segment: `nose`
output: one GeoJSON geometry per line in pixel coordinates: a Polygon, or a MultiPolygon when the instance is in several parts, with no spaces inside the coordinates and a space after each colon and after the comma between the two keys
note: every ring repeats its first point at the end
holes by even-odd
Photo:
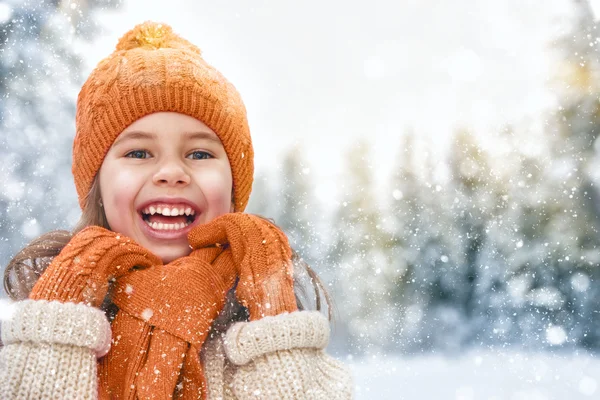
{"type": "Polygon", "coordinates": [[[173,157],[169,157],[158,164],[158,168],[153,177],[154,184],[161,186],[170,186],[174,187],[179,186],[187,186],[190,182],[191,178],[182,161],[178,160],[173,157]]]}

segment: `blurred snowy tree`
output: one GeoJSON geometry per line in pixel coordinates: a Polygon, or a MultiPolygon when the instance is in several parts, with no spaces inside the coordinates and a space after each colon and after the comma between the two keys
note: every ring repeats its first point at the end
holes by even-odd
{"type": "Polygon", "coordinates": [[[393,261],[403,263],[405,285],[398,287],[404,314],[398,316],[402,327],[398,349],[407,352],[430,350],[458,351],[466,345],[518,345],[533,348],[580,345],[596,347],[591,329],[596,319],[593,305],[598,303],[594,263],[598,260],[598,242],[590,183],[582,185],[581,179],[571,179],[573,174],[551,150],[560,147],[555,140],[546,140],[532,156],[521,143],[527,129],[517,133],[508,128],[497,137],[494,155],[483,150],[475,136],[465,130],[457,132],[449,154],[449,181],[436,185],[426,153],[415,148],[412,137],[406,137],[392,183],[394,202],[392,206],[393,261]]]}
{"type": "Polygon", "coordinates": [[[364,140],[350,148],[346,161],[346,177],[341,187],[341,205],[334,219],[334,243],[331,249],[330,258],[336,271],[335,288],[334,292],[341,305],[339,309],[342,323],[346,324],[350,334],[348,343],[353,352],[360,353],[370,350],[394,348],[394,335],[398,326],[398,304],[394,299],[401,286],[402,271],[391,261],[392,238],[383,228],[383,216],[381,202],[377,197],[373,180],[373,162],[368,145],[364,140]]]}
{"type": "Polygon", "coordinates": [[[81,84],[81,58],[76,50],[84,40],[91,38],[98,29],[91,17],[92,11],[98,7],[118,7],[118,1],[46,1],[8,0],[0,3],[0,114],[2,134],[0,138],[0,177],[2,189],[0,196],[0,229],[3,233],[0,245],[0,263],[4,267],[15,252],[37,235],[55,228],[69,228],[79,216],[74,186],[70,177],[70,158],[74,128],[75,100],[81,84]]]}
{"type": "Polygon", "coordinates": [[[427,173],[416,180],[411,169],[401,168],[398,173],[405,182],[396,185],[401,200],[394,211],[401,232],[398,247],[407,259],[407,278],[411,283],[403,292],[411,304],[406,311],[404,330],[413,330],[414,336],[404,336],[421,349],[457,349],[464,345],[518,345],[533,348],[564,346],[581,346],[598,349],[600,321],[597,317],[600,274],[599,195],[596,188],[600,180],[598,133],[600,129],[600,59],[597,48],[600,41],[595,23],[586,2],[577,2],[580,13],[574,28],[559,44],[564,56],[560,72],[560,108],[555,115],[549,115],[544,132],[538,137],[523,126],[517,132],[510,128],[498,135],[494,155],[484,152],[474,136],[465,131],[458,131],[449,154],[450,182],[439,190],[427,173]]]}
{"type": "Polygon", "coordinates": [[[428,318],[427,331],[440,327],[445,336],[431,339],[435,347],[452,351],[458,350],[469,340],[476,319],[477,301],[477,293],[482,283],[483,265],[479,262],[487,239],[486,226],[489,220],[494,218],[498,196],[495,192],[495,177],[486,153],[482,151],[473,133],[465,128],[454,133],[449,153],[449,179],[436,207],[428,207],[434,210],[434,215],[438,215],[433,235],[439,244],[430,262],[435,266],[432,272],[431,291],[431,302],[428,318]]]}
{"type": "MultiPolygon", "coordinates": [[[[275,205],[275,211],[270,215],[288,236],[290,244],[300,258],[313,269],[324,283],[331,283],[338,273],[327,256],[329,243],[323,240],[330,228],[320,205],[315,198],[314,193],[315,181],[301,145],[295,145],[287,151],[283,159],[276,185],[276,196],[271,197],[275,205]]],[[[310,307],[316,307],[316,299],[312,292],[313,280],[303,269],[298,269],[296,276],[304,287],[303,301],[310,307]]],[[[325,300],[321,299],[323,305],[325,300]]]]}
{"type": "Polygon", "coordinates": [[[422,288],[423,282],[419,274],[421,266],[421,248],[420,241],[423,231],[421,226],[424,206],[422,202],[423,197],[422,192],[424,186],[417,175],[417,161],[421,158],[416,153],[414,145],[415,139],[413,132],[409,130],[401,139],[399,150],[396,157],[398,161],[392,174],[390,187],[392,200],[388,214],[383,223],[384,230],[390,235],[390,241],[391,267],[397,274],[391,300],[396,308],[393,340],[394,348],[406,351],[415,347],[421,348],[422,325],[423,313],[427,308],[428,298],[422,288]]]}
{"type": "Polygon", "coordinates": [[[598,189],[600,178],[599,136],[600,132],[600,38],[600,32],[588,1],[574,1],[576,18],[572,31],[558,40],[557,45],[563,56],[563,63],[558,66],[559,79],[555,87],[559,96],[559,106],[551,131],[552,137],[549,143],[552,164],[547,166],[543,179],[552,185],[543,211],[552,210],[547,223],[545,264],[554,272],[553,277],[538,272],[533,283],[533,289],[548,298],[547,288],[554,288],[560,307],[548,310],[550,316],[547,327],[563,330],[568,341],[590,348],[600,349],[600,320],[597,316],[597,305],[600,301],[600,193],[598,189]]]}
{"type": "Polygon", "coordinates": [[[450,149],[447,170],[449,176],[446,180],[435,179],[435,164],[429,151],[418,153],[413,149],[405,155],[404,164],[397,169],[395,179],[397,187],[402,187],[403,202],[398,202],[393,212],[398,220],[398,226],[405,226],[398,234],[403,235],[405,243],[402,250],[408,257],[409,272],[407,279],[410,283],[405,290],[405,296],[411,300],[404,319],[403,351],[411,352],[429,350],[459,351],[471,338],[477,306],[477,295],[482,267],[479,262],[486,239],[485,226],[493,214],[495,199],[489,192],[489,186],[493,177],[486,156],[481,150],[472,134],[465,129],[456,133],[450,149]],[[416,176],[417,164],[411,158],[419,159],[421,173],[416,176]]]}
{"type": "Polygon", "coordinates": [[[312,253],[316,251],[320,238],[314,227],[318,217],[316,210],[318,206],[311,193],[310,174],[310,169],[303,158],[301,148],[291,148],[286,154],[283,160],[280,182],[281,187],[278,191],[278,198],[280,203],[277,208],[278,212],[273,216],[276,222],[288,235],[292,247],[310,264],[315,261],[316,255],[312,253]]]}
{"type": "Polygon", "coordinates": [[[431,143],[422,143],[409,131],[401,140],[400,150],[397,157],[398,161],[391,178],[392,199],[390,220],[393,238],[391,253],[395,270],[402,277],[396,281],[394,300],[398,306],[395,347],[405,352],[415,352],[438,347],[434,342],[443,336],[431,334],[445,323],[445,318],[456,316],[452,312],[448,312],[442,281],[447,276],[455,259],[450,253],[449,238],[452,232],[448,231],[449,223],[447,211],[448,205],[446,188],[433,183],[434,167],[432,157],[429,150],[431,143]]]}

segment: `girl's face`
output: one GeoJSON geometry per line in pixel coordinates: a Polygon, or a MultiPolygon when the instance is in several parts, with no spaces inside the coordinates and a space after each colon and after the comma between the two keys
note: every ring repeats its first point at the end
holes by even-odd
{"type": "Polygon", "coordinates": [[[227,155],[219,138],[208,126],[193,117],[173,112],[160,112],[145,116],[134,122],[119,135],[107,153],[99,172],[100,193],[107,220],[111,230],[131,238],[157,255],[166,263],[191,253],[186,234],[195,226],[208,222],[221,215],[233,211],[232,198],[232,174],[227,155]]]}

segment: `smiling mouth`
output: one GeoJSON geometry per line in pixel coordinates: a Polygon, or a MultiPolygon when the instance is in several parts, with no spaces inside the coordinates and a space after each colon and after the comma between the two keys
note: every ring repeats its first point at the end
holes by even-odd
{"type": "Polygon", "coordinates": [[[154,230],[169,231],[175,231],[184,229],[195,221],[197,214],[195,210],[189,206],[185,205],[178,206],[172,205],[154,205],[146,207],[140,211],[142,218],[146,224],[154,230]]]}

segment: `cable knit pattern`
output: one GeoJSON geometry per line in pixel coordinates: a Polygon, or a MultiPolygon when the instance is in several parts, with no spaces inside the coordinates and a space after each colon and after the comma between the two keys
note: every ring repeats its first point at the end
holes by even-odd
{"type": "Polygon", "coordinates": [[[230,361],[238,365],[243,365],[256,358],[265,354],[281,350],[289,350],[295,348],[305,348],[322,349],[327,346],[329,338],[329,327],[327,319],[320,313],[315,311],[287,313],[265,318],[251,323],[237,323],[228,330],[225,340],[226,352],[230,361]]]}
{"type": "MultiPolygon", "coordinates": [[[[210,400],[261,399],[351,399],[353,388],[349,371],[340,363],[323,352],[329,336],[327,320],[317,312],[302,311],[235,324],[227,333],[207,338],[202,355],[210,400]]],[[[98,388],[96,354],[102,354],[100,343],[104,343],[107,332],[104,328],[90,329],[102,312],[86,306],[39,301],[26,301],[17,305],[14,319],[2,322],[2,333],[6,346],[0,350],[0,399],[98,399],[98,388]],[[64,324],[65,328],[55,328],[64,324]]],[[[96,326],[104,327],[105,319],[96,326]]]]}
{"type": "Polygon", "coordinates": [[[96,357],[106,354],[110,347],[111,335],[110,324],[101,310],[81,304],[70,303],[50,302],[43,300],[26,300],[15,304],[15,311],[11,319],[3,321],[1,332],[4,346],[0,352],[0,398],[8,399],[96,399],[98,390],[97,369],[96,357]]]}
{"type": "Polygon", "coordinates": [[[57,301],[33,300],[26,300],[15,304],[16,309],[12,319],[3,322],[1,331],[2,341],[5,345],[22,342],[47,343],[52,343],[84,347],[93,351],[97,357],[102,357],[107,353],[110,347],[111,337],[110,325],[104,313],[99,309],[82,304],[68,303],[61,303],[57,301]]]}
{"type": "Polygon", "coordinates": [[[261,320],[236,324],[226,333],[224,345],[226,353],[230,361],[237,365],[232,377],[223,376],[224,387],[231,387],[235,399],[307,399],[350,399],[353,395],[351,375],[344,365],[327,355],[322,349],[328,344],[329,330],[327,320],[318,312],[303,311],[266,318],[261,320]]]}
{"type": "Polygon", "coordinates": [[[261,217],[250,214],[236,212],[222,215],[208,223],[200,225],[191,230],[188,236],[190,245],[195,249],[213,245],[217,243],[222,246],[228,243],[238,272],[239,280],[236,289],[236,297],[243,305],[247,307],[250,315],[250,320],[257,320],[266,316],[272,316],[287,312],[298,311],[294,291],[292,252],[286,235],[276,226],[271,222],[261,217]]]}
{"type": "Polygon", "coordinates": [[[89,190],[108,150],[121,132],[139,118],[157,112],[176,112],[193,117],[203,122],[214,131],[222,143],[230,163],[233,181],[233,200],[236,211],[243,211],[248,203],[253,181],[254,155],[245,106],[238,91],[222,74],[203,59],[199,48],[174,33],[170,25],[148,21],[133,28],[121,38],[114,52],[99,63],[85,82],[78,96],[76,118],[76,134],[74,142],[72,170],[81,209],[85,207],[89,190]]]}

